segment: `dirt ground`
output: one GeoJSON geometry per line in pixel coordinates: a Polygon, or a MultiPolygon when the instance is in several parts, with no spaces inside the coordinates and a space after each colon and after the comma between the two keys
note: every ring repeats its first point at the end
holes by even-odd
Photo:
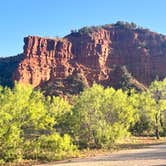
{"type": "Polygon", "coordinates": [[[162,144],[160,145],[156,145],[148,146],[144,148],[137,149],[123,150],[119,150],[121,151],[111,153],[106,155],[100,156],[91,157],[82,159],[72,159],[68,161],[66,161],[66,163],[61,162],[59,163],[55,163],[43,164],[39,166],[166,166],[166,144],[162,144]]]}

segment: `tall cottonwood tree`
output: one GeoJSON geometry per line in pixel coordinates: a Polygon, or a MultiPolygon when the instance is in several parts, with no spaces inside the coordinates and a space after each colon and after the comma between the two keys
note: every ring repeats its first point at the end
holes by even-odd
{"type": "Polygon", "coordinates": [[[166,119],[163,118],[165,118],[166,110],[166,79],[162,80],[164,81],[156,81],[152,82],[152,83],[149,88],[149,89],[151,96],[155,101],[155,109],[154,107],[155,111],[155,134],[157,139],[161,138],[160,137],[160,128],[163,128],[164,126],[164,122],[165,124],[166,119]]]}
{"type": "Polygon", "coordinates": [[[63,138],[59,133],[58,135],[55,125],[59,124],[63,119],[65,112],[70,111],[70,106],[67,102],[62,99],[58,97],[48,98],[44,97],[40,91],[36,91],[29,85],[22,85],[16,83],[13,89],[0,87],[0,149],[0,159],[4,161],[10,161],[18,159],[29,157],[34,158],[34,153],[36,158],[40,155],[42,155],[42,158],[48,158],[48,154],[52,154],[52,156],[58,155],[57,153],[62,152],[73,149],[72,143],[70,137],[65,134],[63,138]],[[53,149],[53,145],[49,145],[51,140],[57,147],[53,149]],[[48,145],[43,147],[43,144],[48,145]],[[45,154],[43,151],[44,148],[45,154]]]}
{"type": "Polygon", "coordinates": [[[71,116],[69,116],[69,126],[71,133],[76,141],[78,142],[80,146],[93,147],[108,147],[117,140],[121,137],[124,137],[129,127],[135,120],[135,110],[128,97],[126,92],[125,94],[122,90],[115,90],[111,88],[104,89],[102,86],[94,84],[91,88],[86,89],[78,98],[74,106],[71,116]]]}

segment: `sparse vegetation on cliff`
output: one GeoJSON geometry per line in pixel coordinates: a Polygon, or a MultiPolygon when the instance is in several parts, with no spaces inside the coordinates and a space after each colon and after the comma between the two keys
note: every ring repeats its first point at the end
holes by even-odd
{"type": "Polygon", "coordinates": [[[122,21],[118,21],[114,24],[107,24],[99,26],[86,26],[77,30],[78,29],[71,30],[72,35],[73,34],[77,34],[75,33],[82,35],[87,35],[99,30],[103,28],[113,27],[125,28],[130,29],[144,29],[143,27],[139,26],[136,24],[132,22],[131,23],[122,21]]]}

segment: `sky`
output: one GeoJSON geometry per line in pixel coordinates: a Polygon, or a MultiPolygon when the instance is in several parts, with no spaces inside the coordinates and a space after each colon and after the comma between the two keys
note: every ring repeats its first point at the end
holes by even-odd
{"type": "Polygon", "coordinates": [[[78,29],[84,26],[90,26],[108,24],[115,23],[120,20],[121,21],[133,22],[143,27],[151,29],[153,31],[161,33],[166,35],[166,8],[166,0],[0,0],[0,57],[16,55],[23,52],[23,44],[24,46],[23,38],[29,35],[46,36],[52,37],[57,36],[62,37],[68,34],[73,29],[78,29]]]}

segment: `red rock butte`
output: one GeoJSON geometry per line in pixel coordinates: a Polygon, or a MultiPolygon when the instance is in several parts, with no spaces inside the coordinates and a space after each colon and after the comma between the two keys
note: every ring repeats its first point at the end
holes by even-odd
{"type": "MultiPolygon", "coordinates": [[[[153,32],[147,29],[140,28],[128,23],[119,23],[97,27],[85,27],[68,35],[63,38],[49,38],[34,36],[29,36],[24,38],[24,52],[16,58],[21,57],[12,73],[12,79],[25,84],[32,84],[33,87],[43,87],[49,83],[53,83],[57,80],[64,80],[69,77],[77,74],[81,75],[81,77],[88,85],[92,85],[95,82],[107,86],[119,87],[116,85],[121,81],[122,75],[122,71],[117,69],[125,65],[126,71],[132,75],[132,82],[143,87],[147,87],[157,76],[160,80],[166,76],[166,36],[153,32]]],[[[4,60],[0,60],[0,65],[2,62],[4,60]]]]}

